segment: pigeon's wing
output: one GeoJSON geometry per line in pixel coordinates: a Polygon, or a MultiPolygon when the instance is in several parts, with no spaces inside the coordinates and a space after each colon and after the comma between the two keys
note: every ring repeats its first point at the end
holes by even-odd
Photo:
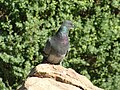
{"type": "Polygon", "coordinates": [[[46,43],[46,45],[43,50],[43,56],[47,57],[48,56],[49,56],[51,49],[51,47],[50,38],[49,38],[46,43]]]}

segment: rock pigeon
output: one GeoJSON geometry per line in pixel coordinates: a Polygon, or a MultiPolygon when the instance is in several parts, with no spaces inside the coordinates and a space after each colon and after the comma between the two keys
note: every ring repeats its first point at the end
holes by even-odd
{"type": "Polygon", "coordinates": [[[62,24],[61,26],[55,35],[47,40],[46,45],[43,50],[43,54],[42,52],[43,56],[43,60],[42,63],[46,63],[55,64],[55,65],[60,64],[63,59],[67,53],[69,49],[69,40],[68,36],[69,32],[70,29],[74,28],[74,26],[70,20],[65,20],[62,24]]]}

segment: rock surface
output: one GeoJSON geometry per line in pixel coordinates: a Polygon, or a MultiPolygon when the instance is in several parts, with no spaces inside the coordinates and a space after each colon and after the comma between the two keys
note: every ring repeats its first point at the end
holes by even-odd
{"type": "Polygon", "coordinates": [[[69,68],[68,69],[63,67],[59,65],[42,64],[41,64],[37,66],[32,70],[31,71],[23,85],[19,90],[104,90],[102,89],[97,87],[92,84],[86,77],[79,74],[74,71],[73,69],[69,68]]]}

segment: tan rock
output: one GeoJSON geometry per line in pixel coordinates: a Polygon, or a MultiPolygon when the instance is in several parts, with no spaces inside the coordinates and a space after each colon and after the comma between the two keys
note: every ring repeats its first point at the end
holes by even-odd
{"type": "Polygon", "coordinates": [[[54,79],[48,78],[42,78],[34,77],[31,77],[27,78],[27,79],[24,85],[27,89],[28,90],[82,90],[77,87],[72,85],[71,85],[60,82],[55,81],[54,79]]]}
{"type": "Polygon", "coordinates": [[[25,82],[24,85],[18,90],[104,90],[102,89],[101,89],[93,85],[86,77],[81,75],[77,73],[72,69],[68,68],[68,69],[63,67],[59,65],[42,64],[41,64],[37,66],[31,71],[31,72],[28,76],[28,77],[25,82]]]}

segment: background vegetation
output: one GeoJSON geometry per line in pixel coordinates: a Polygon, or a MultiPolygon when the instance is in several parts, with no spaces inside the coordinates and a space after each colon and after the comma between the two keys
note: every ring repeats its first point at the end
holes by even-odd
{"type": "Polygon", "coordinates": [[[120,90],[120,1],[118,0],[0,0],[0,90],[7,90],[16,89],[26,77],[30,70],[32,68],[41,62],[42,58],[41,52],[43,48],[47,38],[54,34],[59,27],[62,22],[67,19],[72,21],[75,24],[76,28],[70,31],[70,40],[71,46],[69,54],[63,63],[63,66],[70,67],[74,69],[79,73],[85,75],[96,85],[107,90],[120,90]]]}

